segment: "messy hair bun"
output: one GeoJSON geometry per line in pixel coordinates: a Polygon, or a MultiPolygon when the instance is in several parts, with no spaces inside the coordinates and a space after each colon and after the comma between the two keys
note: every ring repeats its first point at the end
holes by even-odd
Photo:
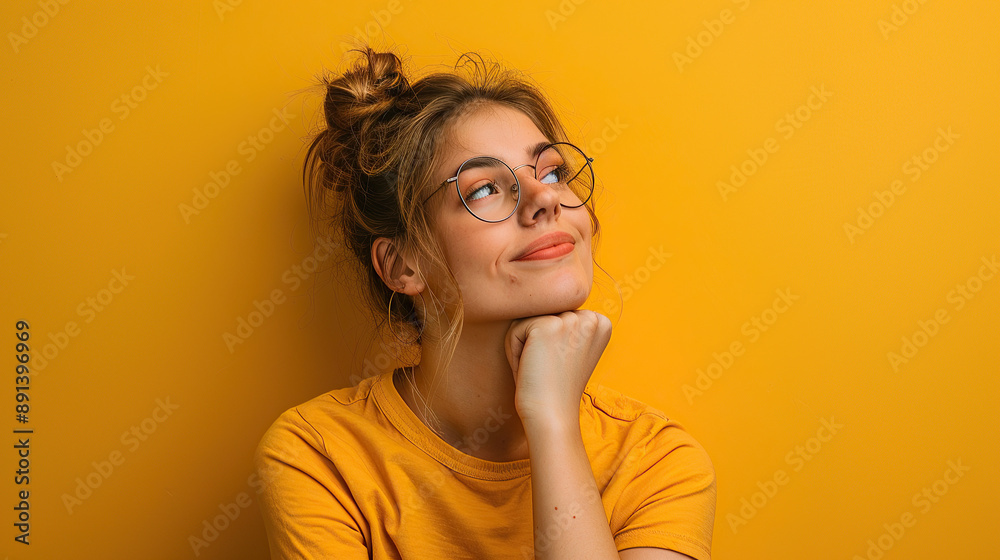
{"type": "Polygon", "coordinates": [[[358,61],[341,76],[333,77],[328,73],[323,79],[326,89],[324,112],[327,127],[319,154],[329,173],[325,186],[339,192],[345,191],[385,172],[388,167],[387,145],[398,129],[404,115],[418,110],[410,85],[403,73],[401,59],[393,53],[375,52],[369,48],[361,51],[366,58],[358,61]]]}

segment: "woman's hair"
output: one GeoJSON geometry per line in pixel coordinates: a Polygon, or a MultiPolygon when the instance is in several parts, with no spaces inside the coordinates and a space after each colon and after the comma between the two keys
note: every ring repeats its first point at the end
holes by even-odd
{"type": "MultiPolygon", "coordinates": [[[[463,116],[484,104],[495,104],[523,111],[551,143],[570,140],[546,96],[524,75],[493,62],[488,63],[477,53],[463,53],[452,72],[433,72],[411,83],[401,58],[389,49],[379,53],[367,45],[347,51],[361,53],[350,68],[341,73],[324,71],[319,86],[325,88],[325,125],[310,141],[302,171],[308,209],[314,230],[330,229],[350,252],[351,267],[360,281],[361,295],[377,325],[384,325],[388,315],[397,337],[406,324],[417,345],[424,343],[423,327],[429,315],[441,318],[441,365],[446,371],[460,335],[463,320],[461,292],[433,230],[433,210],[443,197],[422,203],[441,183],[433,174],[444,153],[452,125],[463,116]],[[388,252],[381,266],[388,279],[392,259],[405,251],[442,273],[447,285],[424,290],[424,313],[420,313],[412,297],[391,291],[372,264],[372,243],[381,236],[393,240],[396,253],[388,252]]],[[[588,202],[595,248],[599,241],[600,223],[588,202]]],[[[435,417],[431,427],[439,425],[435,417]]]]}

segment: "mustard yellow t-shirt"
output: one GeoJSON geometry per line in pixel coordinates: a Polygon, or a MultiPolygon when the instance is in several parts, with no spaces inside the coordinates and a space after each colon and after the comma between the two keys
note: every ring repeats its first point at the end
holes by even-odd
{"type": "MultiPolygon", "coordinates": [[[[263,484],[260,507],[265,523],[272,559],[355,559],[532,559],[535,544],[543,545],[548,537],[533,534],[530,459],[495,463],[468,454],[517,411],[494,410],[479,431],[466,441],[450,445],[421,422],[396,391],[391,370],[363,380],[354,386],[331,391],[283,412],[264,434],[254,454],[255,466],[263,484]]],[[[715,470],[704,448],[680,425],[657,410],[602,385],[590,383],[582,396],[580,416],[582,436],[617,549],[653,547],[674,550],[700,560],[710,560],[716,500],[715,470]]]]}

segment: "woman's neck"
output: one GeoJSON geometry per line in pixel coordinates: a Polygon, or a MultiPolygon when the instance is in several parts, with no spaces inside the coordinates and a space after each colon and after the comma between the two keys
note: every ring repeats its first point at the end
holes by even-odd
{"type": "Polygon", "coordinates": [[[514,404],[515,382],[504,348],[504,340],[510,321],[488,325],[465,325],[454,355],[447,371],[436,372],[441,362],[439,349],[433,344],[425,342],[420,363],[403,376],[392,376],[398,393],[417,417],[430,427],[430,416],[424,414],[424,405],[411,390],[411,373],[419,392],[439,421],[442,439],[468,455],[496,462],[506,462],[528,458],[527,440],[514,404]]]}

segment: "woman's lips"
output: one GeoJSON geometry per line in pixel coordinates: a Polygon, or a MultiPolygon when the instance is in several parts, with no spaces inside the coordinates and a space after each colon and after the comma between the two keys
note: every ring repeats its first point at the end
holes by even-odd
{"type": "Polygon", "coordinates": [[[540,260],[560,257],[573,251],[574,247],[573,243],[566,242],[535,251],[516,260],[519,261],[540,260]]]}

